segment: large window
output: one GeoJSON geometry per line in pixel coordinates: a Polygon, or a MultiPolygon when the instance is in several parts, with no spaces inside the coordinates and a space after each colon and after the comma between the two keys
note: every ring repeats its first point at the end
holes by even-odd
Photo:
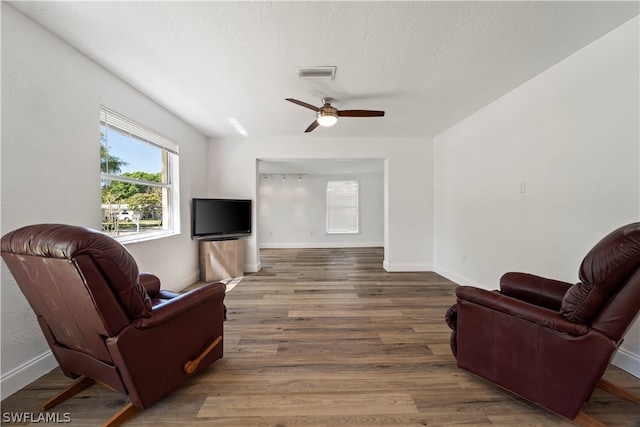
{"type": "Polygon", "coordinates": [[[102,106],[100,112],[100,157],[102,199],[101,204],[103,230],[122,241],[136,241],[179,232],[178,155],[178,147],[176,143],[155,132],[140,125],[102,106]]]}
{"type": "Polygon", "coordinates": [[[326,199],[326,230],[328,234],[350,234],[359,232],[359,185],[357,180],[339,180],[327,182],[326,199]]]}

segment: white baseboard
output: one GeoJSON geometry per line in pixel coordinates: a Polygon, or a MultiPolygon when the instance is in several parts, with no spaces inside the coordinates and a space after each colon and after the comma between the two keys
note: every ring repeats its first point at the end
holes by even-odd
{"type": "Polygon", "coordinates": [[[433,266],[429,263],[391,263],[384,259],[383,264],[383,268],[388,272],[422,272],[433,271],[433,266]]]}
{"type": "Polygon", "coordinates": [[[612,360],[612,364],[624,370],[634,376],[640,379],[640,356],[632,353],[629,351],[621,347],[617,352],[612,360]]]}
{"type": "Polygon", "coordinates": [[[3,400],[7,397],[18,391],[24,387],[57,367],[58,363],[50,350],[28,361],[3,375],[0,380],[0,399],[3,400]]]}
{"type": "Polygon", "coordinates": [[[490,288],[475,281],[458,273],[443,267],[435,265],[433,270],[434,272],[459,285],[467,285],[489,290],[497,288],[497,284],[494,288],[490,288]]]}
{"type": "Polygon", "coordinates": [[[179,292],[196,282],[200,280],[200,274],[199,270],[198,270],[187,277],[166,287],[161,288],[170,291],[175,292],[179,292]]]}

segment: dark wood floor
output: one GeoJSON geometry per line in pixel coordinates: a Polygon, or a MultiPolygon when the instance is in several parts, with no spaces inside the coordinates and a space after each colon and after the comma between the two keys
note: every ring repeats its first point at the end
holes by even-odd
{"type": "MultiPolygon", "coordinates": [[[[261,252],[262,271],[248,275],[225,297],[229,318],[225,325],[225,356],[160,402],[130,419],[125,425],[136,426],[352,426],[571,426],[569,422],[457,368],[449,347],[449,330],[444,321],[444,312],[454,301],[455,284],[433,273],[387,273],[382,268],[382,249],[268,249],[261,252]]],[[[62,416],[67,413],[73,426],[98,426],[127,401],[126,397],[98,386],[94,386],[53,409],[62,416]]],[[[56,369],[2,402],[2,413],[40,412],[40,404],[70,381],[56,369]]],[[[640,407],[597,390],[583,410],[611,426],[639,426],[640,407]]],[[[612,366],[604,376],[636,394],[640,393],[640,380],[612,366]]]]}

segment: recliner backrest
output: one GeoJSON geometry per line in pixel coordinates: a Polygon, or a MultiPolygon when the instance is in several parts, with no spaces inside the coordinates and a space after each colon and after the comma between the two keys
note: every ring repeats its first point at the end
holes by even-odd
{"type": "Polygon", "coordinates": [[[640,301],[640,268],[638,268],[622,287],[618,288],[615,294],[598,313],[591,323],[591,328],[599,331],[617,343],[621,343],[621,341],[639,314],[638,305],[640,301]]]}
{"type": "MultiPolygon", "coordinates": [[[[104,318],[95,307],[96,303],[93,299],[75,263],[70,260],[3,253],[3,257],[35,314],[44,334],[50,344],[82,352],[107,363],[111,360],[103,337],[110,335],[109,324],[114,328],[123,327],[122,320],[127,318],[120,309],[119,322],[108,321],[113,319],[104,318]]],[[[113,308],[117,311],[119,303],[113,308]]]]}
{"type": "Polygon", "coordinates": [[[143,287],[138,282],[138,269],[135,261],[124,247],[107,235],[85,228],[59,224],[41,224],[22,228],[9,233],[2,238],[2,256],[36,315],[45,335],[56,344],[81,351],[103,361],[109,361],[110,357],[103,337],[114,336],[132,320],[151,315],[151,302],[143,287]]]}
{"type": "Polygon", "coordinates": [[[630,279],[640,266],[640,223],[633,223],[621,227],[610,233],[597,243],[585,257],[580,267],[579,274],[580,282],[571,287],[564,296],[560,313],[571,322],[588,324],[598,317],[600,312],[630,279]]]}

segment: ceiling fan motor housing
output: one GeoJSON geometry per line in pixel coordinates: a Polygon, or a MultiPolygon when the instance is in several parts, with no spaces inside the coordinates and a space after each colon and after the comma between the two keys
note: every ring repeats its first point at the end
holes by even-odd
{"type": "Polygon", "coordinates": [[[326,102],[319,110],[317,113],[317,119],[318,123],[322,126],[331,126],[337,122],[338,116],[338,111],[336,108],[332,107],[326,102]]]}

